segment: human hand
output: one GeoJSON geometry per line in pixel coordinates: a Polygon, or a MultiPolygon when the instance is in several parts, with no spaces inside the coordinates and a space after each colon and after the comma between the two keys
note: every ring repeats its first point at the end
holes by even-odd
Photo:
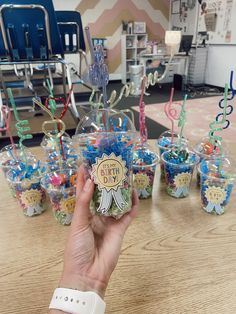
{"type": "Polygon", "coordinates": [[[64,262],[64,267],[62,276],[59,287],[77,289],[81,291],[94,291],[103,298],[111,275],[118,261],[122,243],[125,232],[136,214],[138,203],[138,197],[136,193],[133,194],[133,205],[131,211],[118,220],[110,217],[92,216],[89,209],[89,205],[93,195],[94,188],[94,184],[91,179],[86,179],[86,172],[85,167],[81,166],[78,173],[77,182],[77,202],[71,226],[68,240],[65,251],[64,262]]]}

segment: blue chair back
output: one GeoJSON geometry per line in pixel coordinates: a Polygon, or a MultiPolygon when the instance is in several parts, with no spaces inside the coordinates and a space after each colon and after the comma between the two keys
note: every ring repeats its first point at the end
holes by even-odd
{"type": "Polygon", "coordinates": [[[54,55],[58,54],[63,56],[63,51],[54,8],[52,0],[0,0],[0,10],[2,17],[2,22],[5,29],[5,37],[10,51],[5,50],[3,31],[3,27],[1,30],[2,33],[0,37],[0,55],[3,57],[7,55],[10,61],[36,60],[49,59],[54,55]],[[47,32],[45,17],[48,18],[49,32],[47,32]],[[49,37],[51,38],[51,50],[50,52],[49,37]],[[31,6],[31,8],[26,8],[25,5],[31,6]]]}
{"type": "Polygon", "coordinates": [[[57,21],[58,24],[62,42],[64,53],[77,53],[79,49],[85,51],[85,43],[82,23],[81,16],[79,12],[75,11],[56,11],[56,15],[57,21]]]}

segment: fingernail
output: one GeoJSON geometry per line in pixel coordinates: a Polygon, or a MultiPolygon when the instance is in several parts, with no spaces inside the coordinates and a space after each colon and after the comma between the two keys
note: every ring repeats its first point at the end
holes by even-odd
{"type": "Polygon", "coordinates": [[[86,192],[88,192],[90,190],[92,181],[91,179],[87,179],[87,180],[84,186],[83,190],[86,192]]]}

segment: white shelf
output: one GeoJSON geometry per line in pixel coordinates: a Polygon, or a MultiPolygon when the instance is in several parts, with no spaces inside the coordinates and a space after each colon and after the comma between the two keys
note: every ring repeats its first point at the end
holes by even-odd
{"type": "Polygon", "coordinates": [[[121,52],[122,70],[122,84],[126,84],[127,80],[129,77],[130,72],[128,71],[129,65],[135,64],[139,64],[138,54],[143,50],[146,49],[146,45],[148,40],[148,38],[147,34],[126,34],[121,36],[121,46],[122,54],[121,52]],[[142,44],[143,47],[140,47],[139,44],[142,44]]]}

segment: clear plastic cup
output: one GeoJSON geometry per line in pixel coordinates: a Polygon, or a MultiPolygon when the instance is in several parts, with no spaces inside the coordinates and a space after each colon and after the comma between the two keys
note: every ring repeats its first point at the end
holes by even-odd
{"type": "MultiPolygon", "coordinates": [[[[50,138],[46,136],[45,135],[41,143],[41,147],[43,148],[47,160],[47,164],[49,171],[55,171],[60,169],[60,165],[58,153],[59,151],[61,158],[62,162],[62,166],[64,169],[77,167],[79,163],[79,157],[73,145],[72,139],[70,137],[67,133],[63,133],[65,134],[61,137],[62,142],[61,146],[60,139],[50,138]]],[[[51,133],[54,135],[54,132],[51,133]]]]}
{"type": "Polygon", "coordinates": [[[10,169],[7,174],[7,179],[10,184],[17,199],[22,208],[24,215],[30,217],[42,214],[46,208],[45,203],[46,200],[44,191],[41,187],[40,181],[41,179],[41,171],[36,171],[33,176],[32,174],[29,179],[25,176],[24,172],[19,172],[14,169],[10,169]]]}
{"type": "Polygon", "coordinates": [[[230,201],[231,193],[233,189],[235,181],[235,168],[228,159],[221,159],[204,160],[201,162],[198,168],[200,176],[200,187],[201,201],[203,210],[208,213],[220,215],[224,213],[230,201]]]}
{"type": "Polygon", "coordinates": [[[44,175],[41,181],[41,186],[47,193],[49,197],[53,214],[59,224],[63,225],[69,225],[71,222],[75,208],[76,200],[76,188],[77,168],[73,169],[70,169],[48,173],[44,175]]]}
{"type": "Polygon", "coordinates": [[[146,199],[152,196],[153,185],[156,169],[156,167],[160,159],[158,155],[154,152],[149,149],[149,147],[145,146],[137,146],[139,147],[135,147],[134,153],[133,170],[133,178],[134,186],[138,194],[140,200],[141,199],[146,199]]]}
{"type": "MultiPolygon", "coordinates": [[[[208,137],[204,137],[197,143],[193,149],[194,152],[199,156],[200,160],[200,162],[203,160],[208,160],[215,159],[224,158],[228,155],[228,151],[227,147],[224,143],[220,143],[222,150],[222,151],[219,149],[217,145],[214,145],[210,142],[208,137]]],[[[200,186],[200,174],[198,170],[197,173],[197,186],[200,186]]]]}
{"type": "MultiPolygon", "coordinates": [[[[24,156],[19,144],[15,144],[14,146],[12,145],[8,145],[1,149],[0,152],[0,167],[2,170],[5,176],[6,176],[7,172],[13,167],[17,166],[19,163],[20,162],[24,160],[24,156]]],[[[27,157],[29,156],[34,157],[27,148],[23,146],[27,157]]]]}
{"type": "Polygon", "coordinates": [[[129,118],[124,113],[111,109],[102,109],[92,111],[86,116],[81,121],[77,128],[76,134],[73,138],[75,144],[79,151],[87,168],[89,173],[95,184],[93,199],[91,203],[91,212],[96,215],[109,216],[113,217],[117,219],[126,213],[131,210],[133,185],[133,150],[137,140],[137,134],[133,125],[129,118]]]}
{"type": "Polygon", "coordinates": [[[164,166],[165,180],[167,193],[171,196],[177,198],[183,198],[188,196],[190,192],[190,187],[193,173],[195,166],[199,163],[199,158],[194,152],[189,152],[188,158],[184,162],[176,163],[174,159],[169,157],[171,151],[167,151],[162,154],[161,158],[163,162],[164,166]]]}
{"type": "MultiPolygon", "coordinates": [[[[173,147],[178,147],[180,139],[180,138],[179,134],[175,133],[173,135],[173,140],[172,138],[172,134],[170,130],[163,132],[160,136],[157,141],[157,146],[159,149],[159,153],[160,157],[165,151],[167,151],[173,147]]],[[[161,178],[162,179],[164,180],[165,177],[164,172],[164,165],[162,161],[162,159],[160,162],[161,178]]],[[[184,138],[182,138],[182,147],[183,145],[186,149],[188,145],[188,140],[184,138]]]]}
{"type": "Polygon", "coordinates": [[[118,132],[120,133],[118,134],[114,132],[109,133],[103,132],[86,135],[82,134],[77,137],[77,141],[80,146],[81,152],[83,156],[84,162],[91,176],[95,183],[95,189],[91,206],[92,212],[97,215],[111,216],[116,218],[120,217],[131,209],[132,199],[132,190],[133,176],[132,172],[133,156],[133,144],[127,145],[133,138],[134,134],[118,132]],[[96,146],[95,142],[99,142],[102,147],[96,146]],[[85,140],[87,144],[84,147],[85,140]]]}

